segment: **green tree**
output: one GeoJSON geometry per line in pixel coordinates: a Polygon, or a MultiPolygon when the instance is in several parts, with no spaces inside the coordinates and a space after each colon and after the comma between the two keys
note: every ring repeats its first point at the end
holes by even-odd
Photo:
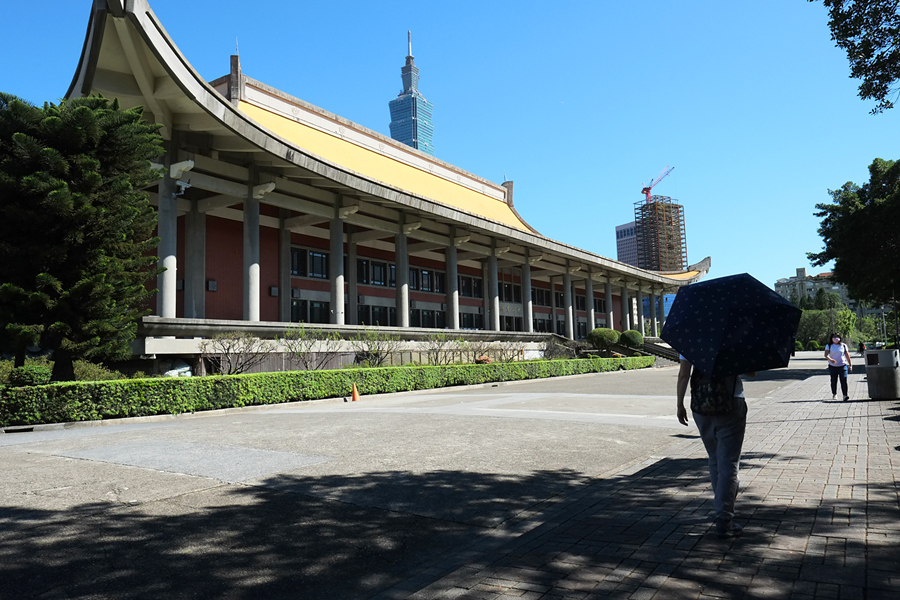
{"type": "Polygon", "coordinates": [[[827,311],[807,310],[803,310],[797,332],[797,338],[806,347],[810,341],[824,341],[829,333],[830,321],[830,317],[827,311]]]}
{"type": "Polygon", "coordinates": [[[798,306],[800,301],[796,288],[791,288],[791,290],[789,294],[789,301],[796,306],[798,306]]]}
{"type": "Polygon", "coordinates": [[[74,380],[73,359],[107,360],[130,357],[130,343],[136,335],[136,318],[148,313],[144,307],[154,291],[144,284],[157,273],[153,253],[158,242],[154,235],[156,217],[142,189],[159,176],[149,162],[163,153],[157,126],[142,121],[140,108],[122,111],[117,102],[100,97],[72,99],[36,107],[8,94],[0,93],[0,302],[0,349],[15,352],[18,364],[23,364],[25,347],[35,344],[54,353],[54,380],[74,380]]]}
{"type": "Polygon", "coordinates": [[[837,190],[828,190],[833,202],[826,204],[817,204],[815,216],[822,218],[818,231],[824,242],[824,250],[807,254],[813,264],[821,266],[834,259],[833,279],[847,285],[850,297],[879,304],[893,303],[900,290],[900,261],[896,260],[900,252],[900,163],[876,159],[869,167],[870,181],[860,187],[850,181],[837,190]]]}
{"type": "Polygon", "coordinates": [[[899,0],[822,0],[829,13],[829,27],[836,46],[846,51],[851,68],[851,77],[861,80],[858,95],[865,100],[874,100],[878,102],[872,113],[877,114],[894,106],[894,100],[897,96],[897,82],[900,77],[900,16],[898,12],[899,0]]]}

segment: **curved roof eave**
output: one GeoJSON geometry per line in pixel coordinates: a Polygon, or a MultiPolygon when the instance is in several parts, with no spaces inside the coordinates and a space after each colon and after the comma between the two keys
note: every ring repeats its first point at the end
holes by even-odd
{"type": "Polygon", "coordinates": [[[279,137],[243,114],[199,75],[181,53],[145,0],[94,0],[85,42],[76,72],[66,97],[89,94],[92,88],[108,18],[128,20],[148,49],[188,99],[233,134],[246,140],[264,151],[325,178],[366,194],[477,229],[486,234],[517,242],[523,246],[558,255],[566,259],[605,271],[621,279],[631,279],[648,286],[672,289],[700,280],[708,271],[710,258],[697,264],[707,266],[698,268],[692,267],[677,275],[647,271],[523,230],[423,197],[404,192],[374,179],[355,173],[315,155],[279,137]]]}

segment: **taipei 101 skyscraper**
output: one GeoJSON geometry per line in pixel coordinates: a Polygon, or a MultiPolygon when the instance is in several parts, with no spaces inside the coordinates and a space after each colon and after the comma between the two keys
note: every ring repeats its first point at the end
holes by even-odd
{"type": "Polygon", "coordinates": [[[403,91],[393,100],[389,104],[391,118],[390,131],[392,138],[429,155],[434,155],[432,111],[434,106],[422,96],[418,89],[419,71],[414,62],[411,46],[411,32],[408,32],[408,53],[405,66],[401,68],[403,91]]]}

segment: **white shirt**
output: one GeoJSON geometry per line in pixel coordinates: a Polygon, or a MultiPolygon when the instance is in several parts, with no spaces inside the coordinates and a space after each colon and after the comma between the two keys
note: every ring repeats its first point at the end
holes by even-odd
{"type": "Polygon", "coordinates": [[[847,345],[843,343],[837,344],[827,344],[825,349],[828,354],[829,358],[833,359],[833,363],[830,359],[829,365],[838,367],[842,366],[846,366],[850,363],[846,359],[848,351],[847,345]]]}

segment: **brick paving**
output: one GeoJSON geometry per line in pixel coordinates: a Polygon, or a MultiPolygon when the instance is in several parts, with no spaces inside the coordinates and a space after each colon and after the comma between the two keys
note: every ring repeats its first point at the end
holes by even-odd
{"type": "Polygon", "coordinates": [[[751,399],[744,450],[736,520],[745,526],[745,534],[736,540],[718,540],[713,524],[712,497],[706,469],[706,456],[699,438],[683,440],[658,456],[597,479],[556,503],[551,503],[512,522],[376,597],[415,600],[446,598],[485,600],[592,599],[596,598],[661,599],[765,598],[897,600],[900,592],[900,401],[868,401],[864,374],[850,375],[850,402],[832,401],[827,376],[815,376],[784,387],[765,399],[751,399]]]}

